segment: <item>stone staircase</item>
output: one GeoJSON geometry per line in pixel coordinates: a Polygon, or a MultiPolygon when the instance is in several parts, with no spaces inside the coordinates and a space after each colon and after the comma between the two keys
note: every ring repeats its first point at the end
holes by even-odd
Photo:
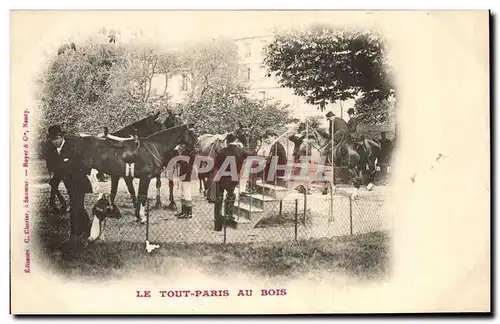
{"type": "Polygon", "coordinates": [[[258,222],[272,213],[278,213],[280,209],[280,202],[292,193],[298,185],[302,185],[306,186],[306,183],[310,183],[314,177],[316,169],[312,164],[309,168],[309,176],[301,175],[302,169],[300,163],[289,165],[292,169],[291,173],[294,177],[276,177],[275,183],[266,183],[259,179],[256,184],[256,192],[251,194],[247,192],[240,192],[239,196],[235,202],[234,207],[233,214],[235,218],[236,228],[254,228],[258,222]]]}

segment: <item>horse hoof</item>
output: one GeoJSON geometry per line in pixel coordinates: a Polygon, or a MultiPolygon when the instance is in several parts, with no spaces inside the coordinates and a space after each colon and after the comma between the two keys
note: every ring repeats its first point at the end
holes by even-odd
{"type": "Polygon", "coordinates": [[[367,191],[372,191],[374,187],[374,185],[375,184],[371,183],[367,185],[367,191]]]}

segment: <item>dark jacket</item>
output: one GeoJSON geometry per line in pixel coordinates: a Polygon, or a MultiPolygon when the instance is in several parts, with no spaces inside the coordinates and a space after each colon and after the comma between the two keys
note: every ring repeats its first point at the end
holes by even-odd
{"type": "Polygon", "coordinates": [[[388,163],[390,159],[390,156],[392,148],[392,144],[391,140],[387,139],[381,139],[380,141],[381,147],[380,158],[380,162],[383,163],[388,163]]]}
{"type": "Polygon", "coordinates": [[[348,122],[349,131],[352,133],[356,132],[357,130],[358,123],[356,117],[351,117],[348,122]]]}
{"type": "MultiPolygon", "coordinates": [[[[272,165],[272,160],[274,156],[278,157],[277,165],[280,166],[287,165],[288,161],[288,159],[286,151],[284,147],[280,142],[276,142],[271,148],[267,158],[265,170],[264,173],[266,181],[267,180],[271,165],[275,166],[274,165],[274,162],[272,165]]],[[[285,170],[278,170],[273,174],[277,177],[281,177],[285,175],[285,170]]]]}
{"type": "Polygon", "coordinates": [[[185,181],[187,182],[192,181],[197,179],[197,174],[193,172],[193,168],[195,157],[195,156],[194,152],[190,152],[188,156],[189,158],[189,162],[183,160],[177,161],[177,165],[179,169],[179,177],[181,177],[185,176],[185,178],[180,181],[185,181]]]}
{"type": "Polygon", "coordinates": [[[332,133],[332,126],[333,128],[333,133],[335,133],[339,131],[339,130],[343,130],[347,129],[345,120],[342,119],[338,117],[334,117],[333,121],[331,120],[329,120],[329,134],[331,137],[332,133]]]}
{"type": "Polygon", "coordinates": [[[79,144],[74,140],[66,138],[61,150],[60,154],[58,154],[56,148],[51,154],[51,158],[55,168],[55,173],[54,177],[63,180],[68,191],[78,191],[88,193],[92,193],[92,186],[87,176],[90,175],[91,169],[84,164],[84,160],[82,155],[79,151],[79,144]]]}
{"type": "MultiPolygon", "coordinates": [[[[230,175],[220,177],[220,183],[226,184],[227,183],[238,183],[241,172],[244,162],[249,156],[253,156],[255,153],[245,149],[233,144],[231,144],[224,148],[221,149],[214,162],[214,172],[216,172],[220,169],[227,157],[234,157],[236,162],[237,174],[237,179],[232,179],[230,175]]],[[[227,169],[219,172],[228,171],[234,171],[230,169],[233,165],[232,163],[229,163],[226,168],[227,169]]]]}

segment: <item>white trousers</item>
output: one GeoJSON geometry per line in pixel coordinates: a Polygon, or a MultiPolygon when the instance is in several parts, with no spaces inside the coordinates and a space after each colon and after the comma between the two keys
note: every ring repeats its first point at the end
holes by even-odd
{"type": "Polygon", "coordinates": [[[191,182],[189,181],[180,181],[181,200],[182,204],[183,205],[187,206],[191,206],[192,204],[191,186],[191,182]]]}

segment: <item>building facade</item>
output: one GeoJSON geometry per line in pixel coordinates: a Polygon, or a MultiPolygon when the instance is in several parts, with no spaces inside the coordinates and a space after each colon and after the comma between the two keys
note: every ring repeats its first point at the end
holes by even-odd
{"type": "Polygon", "coordinates": [[[354,100],[350,100],[339,104],[333,104],[327,105],[326,109],[323,113],[315,106],[305,103],[304,98],[295,95],[292,89],[281,87],[274,76],[267,77],[267,72],[263,63],[266,52],[266,47],[273,39],[273,34],[247,37],[233,39],[238,48],[239,60],[240,62],[239,75],[250,88],[250,94],[256,98],[267,100],[277,100],[288,105],[294,116],[300,118],[308,116],[323,116],[327,111],[331,110],[338,116],[342,116],[347,120],[346,113],[347,109],[354,106],[354,100]]]}
{"type": "MultiPolygon", "coordinates": [[[[324,116],[329,110],[334,112],[337,116],[341,116],[347,120],[347,109],[354,106],[354,100],[345,101],[342,104],[338,103],[328,105],[323,113],[315,106],[305,103],[304,98],[294,95],[292,89],[280,87],[277,79],[273,76],[267,78],[267,72],[263,62],[267,45],[274,39],[272,34],[265,35],[237,38],[233,40],[237,47],[239,59],[238,76],[243,83],[250,87],[250,96],[268,101],[278,101],[288,105],[294,117],[301,118],[308,116],[324,116]]],[[[156,75],[152,81],[152,91],[151,96],[160,95],[165,91],[165,82],[167,81],[167,85],[166,91],[170,96],[173,103],[180,103],[185,99],[189,89],[189,85],[188,76],[181,72],[172,76],[166,80],[164,75],[156,75]]]]}

